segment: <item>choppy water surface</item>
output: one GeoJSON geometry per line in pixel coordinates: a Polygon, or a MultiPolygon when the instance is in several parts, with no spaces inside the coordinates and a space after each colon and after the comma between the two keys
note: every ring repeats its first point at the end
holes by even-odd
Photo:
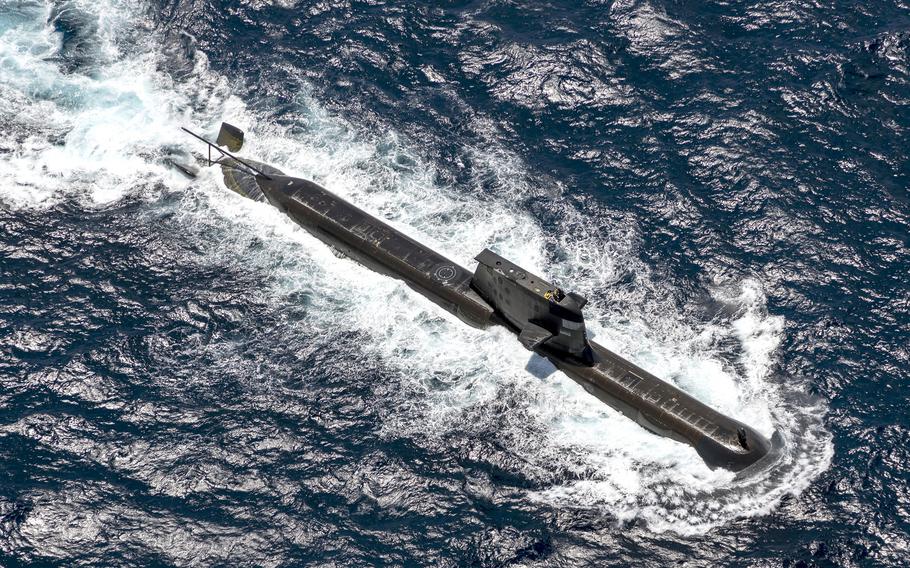
{"type": "Polygon", "coordinates": [[[415,5],[375,2],[157,2],[0,0],[0,564],[5,565],[603,565],[905,565],[910,555],[910,420],[908,129],[910,125],[910,6],[895,3],[454,2],[415,5]],[[788,445],[774,467],[744,480],[705,467],[691,448],[648,434],[524,351],[508,332],[471,330],[402,285],[342,259],[271,209],[229,193],[214,170],[191,182],[167,168],[165,158],[199,149],[177,129],[190,124],[211,135],[223,119],[248,130],[247,154],[316,180],[468,266],[485,245],[590,297],[590,329],[597,340],[768,435],[779,430],[788,445]]]}

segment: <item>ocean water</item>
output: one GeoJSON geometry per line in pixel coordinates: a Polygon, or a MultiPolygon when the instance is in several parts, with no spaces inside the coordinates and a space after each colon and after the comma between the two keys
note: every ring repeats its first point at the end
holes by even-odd
{"type": "Polygon", "coordinates": [[[420,4],[373,1],[241,1],[0,0],[0,566],[374,566],[907,566],[910,554],[910,7],[905,2],[562,2],[456,1],[420,4]],[[315,180],[466,266],[486,246],[587,296],[592,337],[711,405],[787,442],[774,466],[747,478],[708,469],[688,446],[653,436],[586,394],[574,382],[522,349],[508,331],[470,329],[403,285],[341,258],[267,205],[246,201],[225,188],[215,168],[190,181],[168,167],[167,158],[202,150],[179,126],[214,134],[223,119],[247,130],[245,154],[315,180]]]}

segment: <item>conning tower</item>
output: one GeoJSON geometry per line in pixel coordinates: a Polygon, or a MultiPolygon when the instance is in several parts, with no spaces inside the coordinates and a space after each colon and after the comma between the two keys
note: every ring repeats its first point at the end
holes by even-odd
{"type": "Polygon", "coordinates": [[[588,343],[582,309],[587,302],[586,298],[573,292],[566,293],[540,277],[530,273],[486,248],[475,258],[479,263],[471,284],[480,296],[495,308],[496,313],[510,325],[519,331],[519,340],[524,347],[532,351],[545,346],[550,350],[569,356],[589,365],[594,363],[592,351],[588,343]]]}

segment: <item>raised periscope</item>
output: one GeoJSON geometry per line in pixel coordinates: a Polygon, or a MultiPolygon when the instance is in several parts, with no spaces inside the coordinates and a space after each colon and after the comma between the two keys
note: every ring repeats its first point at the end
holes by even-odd
{"type": "MultiPolygon", "coordinates": [[[[399,279],[472,326],[485,328],[494,323],[503,325],[516,333],[522,346],[546,358],[593,395],[652,432],[693,446],[708,466],[740,472],[772,454],[772,443],[753,429],[714,410],[684,392],[587,338],[582,310],[588,300],[576,293],[567,293],[487,249],[475,257],[479,264],[475,273],[429,249],[313,182],[285,175],[276,168],[235,156],[217,146],[236,152],[242,147],[243,131],[224,123],[215,144],[187,131],[209,145],[208,164],[220,163],[227,187],[248,198],[271,203],[325,243],[374,270],[399,279]],[[221,155],[215,161],[210,157],[213,149],[221,155]]],[[[180,170],[192,176],[190,166],[181,166],[180,170]]],[[[774,435],[774,446],[780,446],[780,436],[774,435]]]]}

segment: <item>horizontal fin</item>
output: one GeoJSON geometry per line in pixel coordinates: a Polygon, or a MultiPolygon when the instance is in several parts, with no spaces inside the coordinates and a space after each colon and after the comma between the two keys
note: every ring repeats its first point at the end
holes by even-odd
{"type": "Polygon", "coordinates": [[[525,348],[532,351],[536,349],[553,337],[553,334],[547,330],[535,324],[528,322],[519,335],[519,340],[525,348]]]}

